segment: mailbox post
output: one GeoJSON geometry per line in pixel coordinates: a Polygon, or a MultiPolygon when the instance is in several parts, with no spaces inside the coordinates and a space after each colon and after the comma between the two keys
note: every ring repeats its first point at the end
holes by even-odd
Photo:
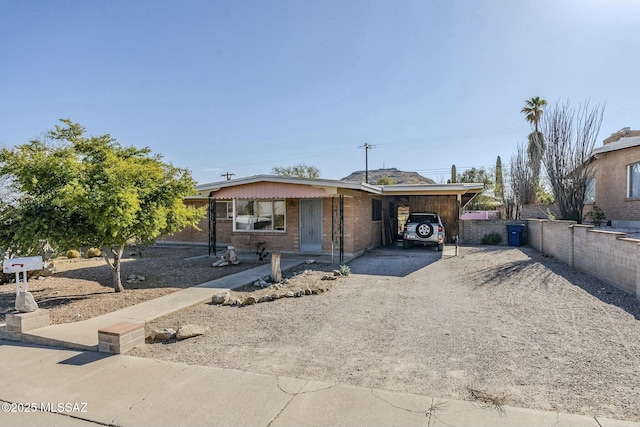
{"type": "Polygon", "coordinates": [[[16,310],[23,312],[31,312],[37,310],[38,308],[37,304],[33,298],[32,294],[28,290],[28,271],[37,270],[41,270],[43,267],[43,261],[41,256],[33,256],[35,257],[12,258],[3,260],[3,273],[16,273],[16,310]],[[19,278],[22,272],[22,280],[19,278]],[[21,291],[21,283],[23,288],[21,291]]]}
{"type": "Polygon", "coordinates": [[[43,261],[41,256],[36,256],[32,257],[28,257],[5,259],[3,263],[3,273],[16,273],[16,295],[20,294],[20,284],[24,282],[24,292],[28,292],[28,286],[27,271],[40,270],[43,268],[43,261]],[[20,273],[23,273],[23,281],[20,280],[20,273]]]}

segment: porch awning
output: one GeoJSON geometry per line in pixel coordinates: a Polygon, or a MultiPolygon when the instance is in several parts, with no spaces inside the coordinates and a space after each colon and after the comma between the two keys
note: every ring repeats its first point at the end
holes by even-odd
{"type": "Polygon", "coordinates": [[[319,187],[304,185],[267,182],[256,182],[258,183],[247,184],[230,187],[221,188],[217,190],[213,190],[208,194],[201,194],[204,196],[209,196],[215,199],[223,199],[227,200],[236,199],[277,199],[300,198],[322,198],[336,196],[338,192],[336,187],[329,187],[323,186],[319,187]]]}

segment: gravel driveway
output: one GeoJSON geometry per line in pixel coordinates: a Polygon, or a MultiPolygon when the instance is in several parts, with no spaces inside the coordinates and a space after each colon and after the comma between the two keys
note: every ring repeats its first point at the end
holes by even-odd
{"type": "Polygon", "coordinates": [[[152,344],[132,351],[132,355],[271,374],[403,391],[447,398],[469,398],[469,387],[505,399],[504,404],[640,421],[640,301],[591,277],[571,269],[528,248],[490,247],[462,247],[459,257],[453,257],[451,247],[443,253],[418,246],[409,250],[375,250],[349,263],[353,274],[330,292],[317,296],[286,299],[240,308],[203,304],[157,320],[153,326],[174,328],[187,322],[207,325],[212,329],[205,336],[179,342],[152,344]]]}

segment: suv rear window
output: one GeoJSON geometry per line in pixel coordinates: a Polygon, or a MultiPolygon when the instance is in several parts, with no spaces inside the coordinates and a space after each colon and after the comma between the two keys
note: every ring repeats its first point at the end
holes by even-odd
{"type": "Polygon", "coordinates": [[[413,214],[410,214],[408,221],[409,222],[411,223],[426,222],[437,224],[438,223],[438,219],[436,215],[413,214]]]}

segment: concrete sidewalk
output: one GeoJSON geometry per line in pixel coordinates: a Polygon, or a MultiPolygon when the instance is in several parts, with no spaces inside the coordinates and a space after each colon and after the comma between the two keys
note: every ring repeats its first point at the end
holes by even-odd
{"type": "MultiPolygon", "coordinates": [[[[470,402],[406,393],[245,372],[236,370],[172,363],[123,355],[113,355],[91,351],[97,348],[97,329],[122,321],[146,322],[186,307],[208,301],[214,294],[250,283],[270,273],[270,265],[264,265],[85,321],[36,329],[22,336],[22,340],[64,348],[49,348],[23,342],[0,341],[0,376],[3,385],[0,389],[0,426],[67,426],[74,427],[104,425],[115,426],[261,426],[270,427],[293,426],[417,426],[490,427],[511,426],[640,427],[640,423],[511,407],[485,408],[470,402]]],[[[304,257],[283,257],[281,264],[283,271],[305,261],[304,257]]]]}
{"type": "MultiPolygon", "coordinates": [[[[113,312],[82,321],[72,323],[52,325],[32,330],[22,334],[12,334],[4,331],[0,332],[0,338],[7,338],[31,343],[83,350],[98,350],[98,330],[105,327],[121,322],[145,323],[179,310],[208,301],[216,294],[251,283],[260,278],[271,274],[271,264],[266,264],[261,266],[230,275],[138,304],[113,312]]],[[[298,257],[283,257],[281,261],[281,269],[286,270],[304,262],[304,258],[298,257]]]]}
{"type": "Polygon", "coordinates": [[[164,362],[127,356],[40,347],[35,345],[0,340],[0,375],[2,379],[0,425],[15,426],[159,426],[363,426],[417,426],[494,427],[507,426],[628,427],[640,424],[589,416],[573,415],[510,407],[504,407],[499,411],[468,402],[419,395],[207,367],[164,362]]]}

